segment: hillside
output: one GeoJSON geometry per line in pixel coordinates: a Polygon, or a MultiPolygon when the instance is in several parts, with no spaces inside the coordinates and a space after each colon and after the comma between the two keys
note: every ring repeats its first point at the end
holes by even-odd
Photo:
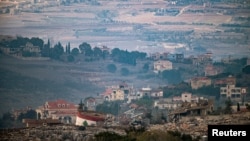
{"type": "Polygon", "coordinates": [[[135,67],[110,61],[111,60],[103,60],[91,62],[69,63],[52,60],[46,61],[27,61],[0,54],[0,113],[5,112],[14,108],[24,108],[27,106],[34,108],[41,105],[47,100],[53,100],[59,98],[63,98],[68,100],[77,104],[81,99],[90,96],[95,96],[99,93],[103,92],[106,86],[116,85],[120,82],[124,81],[133,86],[139,88],[147,86],[156,87],[160,85],[164,85],[165,83],[157,78],[151,76],[147,78],[147,74],[139,73],[143,63],[139,64],[135,67]],[[106,66],[111,63],[117,65],[117,73],[108,73],[106,66]],[[123,67],[129,68],[130,75],[126,76],[122,76],[119,71],[123,67]]]}
{"type": "Polygon", "coordinates": [[[93,95],[101,91],[101,87],[96,86],[91,83],[83,76],[78,76],[69,72],[75,69],[82,69],[69,64],[64,64],[59,62],[53,61],[28,61],[20,60],[6,56],[1,54],[0,57],[0,106],[0,112],[6,111],[15,108],[22,108],[28,106],[34,107],[38,106],[44,103],[46,100],[60,98],[64,98],[70,101],[78,103],[80,99],[86,96],[93,95]]]}

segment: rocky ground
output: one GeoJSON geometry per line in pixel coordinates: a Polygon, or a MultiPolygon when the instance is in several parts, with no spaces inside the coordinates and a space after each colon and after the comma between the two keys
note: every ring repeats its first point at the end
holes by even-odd
{"type": "Polygon", "coordinates": [[[101,132],[112,132],[116,133],[120,135],[124,135],[126,134],[124,130],[120,129],[112,129],[114,128],[107,129],[99,127],[87,127],[87,129],[83,130],[79,130],[79,127],[74,126],[70,125],[64,125],[60,126],[46,126],[33,128],[15,129],[1,130],[0,136],[0,140],[3,141],[54,141],[92,141],[95,135],[101,132]]]}
{"type": "Polygon", "coordinates": [[[250,124],[250,112],[245,112],[243,113],[233,114],[229,115],[209,116],[203,116],[205,117],[198,116],[184,117],[180,119],[177,123],[168,123],[160,125],[153,125],[148,129],[151,130],[164,130],[179,131],[182,133],[190,134],[191,135],[195,137],[196,136],[207,136],[207,133],[208,125],[218,125],[241,124],[250,124]]]}
{"type": "MultiPolygon", "coordinates": [[[[116,128],[89,127],[84,130],[79,130],[79,127],[74,126],[70,125],[61,125],[59,126],[46,126],[33,128],[13,129],[8,129],[0,130],[0,140],[3,141],[49,141],[51,140],[56,141],[93,141],[96,134],[103,132],[110,132],[115,133],[119,135],[127,135],[124,129],[118,127],[116,128]]],[[[149,131],[155,130],[172,131],[179,131],[182,133],[189,134],[195,137],[199,136],[202,137],[207,136],[208,125],[217,124],[215,125],[232,124],[250,124],[250,112],[245,112],[243,113],[233,114],[229,115],[209,116],[205,116],[203,117],[199,116],[185,117],[181,118],[178,122],[174,123],[169,123],[157,125],[150,125],[148,128],[149,131]]]]}

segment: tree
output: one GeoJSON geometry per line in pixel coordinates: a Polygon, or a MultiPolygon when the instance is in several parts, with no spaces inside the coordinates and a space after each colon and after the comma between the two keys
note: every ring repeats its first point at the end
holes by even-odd
{"type": "Polygon", "coordinates": [[[149,63],[145,63],[143,66],[143,68],[142,68],[144,72],[148,72],[149,68],[149,63]]]}
{"type": "Polygon", "coordinates": [[[70,62],[74,62],[75,60],[74,56],[72,55],[68,55],[67,57],[67,61],[70,62]]]}
{"type": "Polygon", "coordinates": [[[129,74],[129,70],[126,68],[121,68],[121,75],[124,76],[130,75],[129,74]]]}
{"type": "Polygon", "coordinates": [[[107,67],[108,71],[112,73],[115,73],[117,69],[116,65],[112,64],[109,64],[107,67]]]}
{"type": "Polygon", "coordinates": [[[111,55],[112,57],[119,56],[121,51],[119,48],[114,48],[113,50],[112,48],[111,55]]]}
{"type": "Polygon", "coordinates": [[[240,111],[240,105],[241,104],[237,103],[237,111],[240,111]]]}
{"type": "Polygon", "coordinates": [[[88,122],[86,120],[83,122],[83,126],[86,127],[88,126],[88,122]]]}
{"type": "Polygon", "coordinates": [[[242,72],[246,74],[250,74],[250,65],[245,66],[243,69],[242,67],[242,72]]]}
{"type": "Polygon", "coordinates": [[[169,83],[176,84],[181,82],[182,81],[180,72],[177,70],[164,70],[162,73],[162,78],[167,80],[169,83]]]}
{"type": "Polygon", "coordinates": [[[231,114],[232,113],[232,109],[231,105],[232,107],[232,102],[230,98],[228,98],[225,102],[225,106],[226,104],[224,111],[225,114],[231,114]]]}
{"type": "Polygon", "coordinates": [[[44,45],[44,41],[41,39],[36,37],[32,37],[30,40],[31,43],[35,46],[39,46],[40,49],[42,49],[44,45]]]}
{"type": "Polygon", "coordinates": [[[45,44],[41,50],[41,55],[44,57],[50,57],[51,48],[50,47],[50,41],[49,38],[47,44],[45,44]]]}
{"type": "Polygon", "coordinates": [[[70,41],[67,46],[66,44],[66,53],[69,54],[71,53],[70,41]]]}
{"type": "Polygon", "coordinates": [[[59,41],[54,47],[52,50],[50,57],[54,59],[59,60],[61,55],[62,55],[64,51],[63,47],[59,41]]]}
{"type": "Polygon", "coordinates": [[[71,52],[71,55],[76,56],[79,54],[79,49],[77,48],[73,48],[71,52]]]}
{"type": "Polygon", "coordinates": [[[93,50],[93,53],[95,57],[99,57],[103,55],[101,54],[103,54],[101,49],[97,47],[96,46],[93,50]]]}
{"type": "Polygon", "coordinates": [[[250,111],[250,106],[247,102],[245,105],[247,110],[250,111]]]}
{"type": "Polygon", "coordinates": [[[96,111],[99,112],[103,113],[107,113],[115,115],[118,115],[120,107],[121,101],[115,101],[109,102],[105,101],[105,102],[96,106],[96,111]]]}
{"type": "Polygon", "coordinates": [[[92,49],[91,48],[90,44],[89,44],[85,42],[83,42],[83,43],[79,45],[79,50],[80,48],[81,53],[87,56],[91,56],[93,53],[92,49]]]}
{"type": "Polygon", "coordinates": [[[21,119],[26,119],[24,118],[29,119],[36,119],[37,118],[37,114],[35,110],[29,110],[25,113],[21,113],[18,117],[18,120],[21,121],[23,120],[21,119]]]}

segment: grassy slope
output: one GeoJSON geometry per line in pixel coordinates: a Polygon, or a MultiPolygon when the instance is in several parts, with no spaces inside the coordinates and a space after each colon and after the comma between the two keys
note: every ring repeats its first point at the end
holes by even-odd
{"type": "Polygon", "coordinates": [[[29,106],[36,108],[48,100],[54,100],[59,98],[63,98],[75,103],[76,104],[83,98],[87,96],[96,96],[96,94],[104,92],[106,86],[116,85],[122,81],[124,81],[135,88],[139,89],[143,87],[149,86],[156,89],[158,86],[167,84],[162,80],[156,78],[152,72],[146,73],[141,73],[141,70],[145,62],[139,62],[136,67],[117,63],[110,60],[105,60],[90,62],[82,62],[78,64],[53,61],[24,61],[0,54],[0,113],[4,112],[13,108],[22,108],[29,106]],[[117,67],[117,73],[108,73],[106,67],[109,64],[115,64],[117,67]],[[130,72],[130,76],[121,76],[120,71],[122,67],[128,68],[130,72]],[[90,82],[89,79],[97,79],[98,81],[94,82],[90,82]],[[150,74],[150,78],[146,76],[150,74]]]}
{"type": "Polygon", "coordinates": [[[18,60],[14,58],[8,57],[0,54],[0,113],[5,112],[14,108],[23,108],[27,106],[30,106],[34,108],[42,104],[47,100],[53,100],[59,98],[63,98],[68,100],[77,104],[80,100],[82,98],[89,95],[93,95],[100,91],[101,88],[99,88],[88,82],[84,77],[79,81],[79,76],[70,74],[69,71],[72,69],[77,69],[70,65],[63,65],[59,62],[43,61],[28,61],[18,60]]]}

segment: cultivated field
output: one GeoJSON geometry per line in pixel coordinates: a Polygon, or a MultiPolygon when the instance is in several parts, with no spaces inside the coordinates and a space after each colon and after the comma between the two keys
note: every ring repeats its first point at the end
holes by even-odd
{"type": "MultiPolygon", "coordinates": [[[[210,48],[216,46],[217,51],[221,49],[219,46],[224,44],[223,41],[217,40],[208,46],[204,46],[206,43],[206,36],[216,36],[234,41],[233,43],[226,43],[226,47],[233,48],[237,45],[237,39],[234,38],[233,31],[226,37],[217,32],[237,28],[235,27],[221,26],[221,24],[243,24],[247,21],[236,21],[236,17],[249,17],[249,12],[248,3],[243,4],[239,3],[215,3],[193,4],[180,6],[169,3],[171,2],[160,0],[153,1],[148,0],[128,1],[121,1],[115,0],[111,1],[99,0],[99,4],[81,3],[72,3],[66,6],[58,4],[54,5],[47,3],[40,3],[30,4],[30,7],[24,6],[15,14],[0,14],[0,34],[11,35],[18,35],[30,37],[39,37],[45,40],[51,39],[54,44],[59,41],[65,45],[70,42],[73,47],[77,47],[83,42],[87,42],[94,46],[105,45],[111,48],[118,47],[130,50],[138,50],[142,49],[148,53],[165,51],[168,52],[175,52],[174,47],[165,49],[162,44],[167,43],[181,43],[190,51],[183,52],[187,54],[193,53],[192,48],[196,47],[191,43],[201,42],[201,46],[206,48],[209,52],[214,50],[210,48]],[[177,35],[165,33],[160,38],[158,35],[165,31],[173,31],[178,32],[193,31],[193,34],[181,35],[177,35]],[[186,40],[184,42],[180,36],[184,36],[186,40]],[[153,44],[158,44],[156,49],[153,44]]],[[[243,29],[241,38],[247,38],[243,41],[239,42],[238,51],[236,55],[247,55],[249,52],[249,39],[247,37],[249,34],[249,27],[238,27],[243,29]]],[[[226,53],[219,53],[214,51],[215,56],[222,55],[226,53]]],[[[0,2],[3,10],[6,3],[0,2]]]]}

